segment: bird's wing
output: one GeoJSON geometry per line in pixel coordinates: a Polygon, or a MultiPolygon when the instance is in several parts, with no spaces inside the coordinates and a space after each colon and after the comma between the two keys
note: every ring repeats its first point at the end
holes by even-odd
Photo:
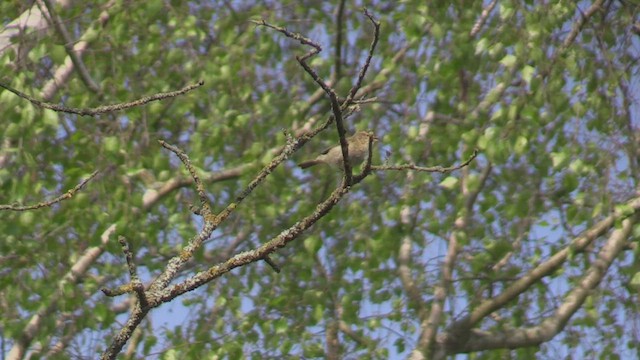
{"type": "Polygon", "coordinates": [[[330,147],[324,150],[319,154],[324,155],[325,155],[334,147],[330,147]]]}

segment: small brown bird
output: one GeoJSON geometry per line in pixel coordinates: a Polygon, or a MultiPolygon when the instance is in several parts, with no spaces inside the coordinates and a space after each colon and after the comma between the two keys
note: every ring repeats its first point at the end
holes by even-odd
{"type": "MultiPolygon", "coordinates": [[[[347,138],[349,158],[350,163],[353,168],[366,159],[368,153],[369,137],[372,136],[374,142],[378,140],[376,136],[366,131],[359,131],[352,136],[347,138]]],[[[341,147],[342,146],[339,145],[329,148],[324,151],[314,159],[301,162],[297,165],[303,169],[322,163],[329,165],[332,167],[342,169],[343,167],[343,159],[341,147]]]]}

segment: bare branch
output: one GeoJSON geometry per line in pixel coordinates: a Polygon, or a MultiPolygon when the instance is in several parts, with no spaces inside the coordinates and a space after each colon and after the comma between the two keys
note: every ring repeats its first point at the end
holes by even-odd
{"type": "MultiPolygon", "coordinates": [[[[328,125],[329,119],[326,124],[317,129],[313,132],[294,139],[290,139],[282,152],[261,170],[258,174],[236,198],[234,202],[231,203],[217,215],[213,215],[209,205],[205,202],[203,206],[200,210],[205,222],[204,226],[200,233],[193,237],[179,255],[171,259],[165,270],[150,286],[150,291],[158,291],[166,288],[177,273],[192,256],[196,249],[200,247],[203,241],[209,238],[214,230],[231,215],[244,199],[249,196],[254,189],[267,178],[275,168],[320,131],[328,125]]],[[[179,149],[162,141],[163,146],[176,153],[190,170],[193,178],[195,171],[191,165],[186,154],[179,149]]],[[[194,183],[202,185],[194,176],[194,183]]]]}
{"type": "Polygon", "coordinates": [[[482,12],[480,17],[476,22],[469,33],[471,37],[475,37],[479,32],[482,27],[486,22],[491,12],[495,7],[497,3],[497,0],[492,0],[482,12]]]}
{"type": "Polygon", "coordinates": [[[573,43],[582,29],[594,13],[602,8],[605,0],[595,0],[586,12],[582,13],[580,17],[574,22],[570,32],[560,46],[557,47],[555,51],[550,57],[551,59],[547,68],[541,71],[542,78],[544,78],[550,74],[553,67],[561,56],[573,43]]]}
{"type": "Polygon", "coordinates": [[[571,46],[582,29],[589,19],[596,11],[600,10],[603,4],[604,4],[604,0],[596,0],[579,19],[575,21],[572,27],[571,31],[565,39],[561,46],[554,55],[553,58],[562,53],[571,46]]]}
{"type": "Polygon", "coordinates": [[[268,255],[263,258],[263,259],[276,273],[280,273],[281,271],[281,269],[268,255]]]}
{"type": "Polygon", "coordinates": [[[335,51],[334,68],[333,77],[336,82],[341,77],[342,57],[342,41],[343,37],[344,17],[343,19],[345,4],[346,0],[341,0],[338,6],[336,17],[336,30],[335,51]]]}
{"type": "Polygon", "coordinates": [[[102,106],[94,108],[73,108],[41,101],[34,98],[13,88],[7,84],[0,82],[0,87],[9,91],[39,107],[56,111],[75,114],[83,116],[92,116],[131,108],[143,105],[153,101],[156,101],[181,95],[190,91],[203,85],[204,81],[202,80],[194,84],[189,85],[179,90],[170,92],[160,93],[144,97],[134,101],[125,103],[102,106]]]}
{"type": "Polygon", "coordinates": [[[118,240],[123,250],[126,260],[130,276],[130,283],[120,287],[115,290],[110,290],[104,287],[102,290],[105,295],[111,297],[124,294],[124,293],[131,292],[135,293],[137,298],[140,303],[141,307],[145,308],[148,307],[148,301],[144,291],[144,287],[138,275],[133,253],[128,244],[125,237],[119,236],[118,240]]]}
{"type": "Polygon", "coordinates": [[[306,217],[256,249],[242,252],[223,262],[195,275],[191,278],[186,280],[181,283],[168,287],[161,295],[163,302],[168,301],[186,292],[190,291],[219,277],[238,267],[261,260],[266,256],[285,246],[290,242],[296,239],[304,231],[310,227],[323,217],[349,192],[352,187],[343,184],[335,189],[329,197],[317,206],[314,212],[306,217]]]}
{"type": "MultiPolygon", "coordinates": [[[[80,56],[87,51],[93,34],[100,31],[103,27],[111,18],[111,13],[117,14],[121,12],[121,3],[115,0],[110,0],[101,5],[102,11],[98,17],[99,18],[90,25],[73,45],[73,52],[80,56]]],[[[50,79],[42,86],[41,97],[43,101],[47,101],[51,100],[63,84],[67,83],[73,71],[75,66],[70,57],[67,57],[62,65],[57,66],[50,79]]]]}
{"type": "Polygon", "coordinates": [[[25,211],[38,209],[51,206],[54,204],[70,198],[72,197],[80,190],[91,180],[98,174],[98,171],[95,171],[80,183],[73,188],[69,190],[65,193],[52,200],[43,202],[37,204],[20,206],[21,205],[0,205],[0,210],[25,211]]]}
{"type": "Polygon", "coordinates": [[[462,163],[458,165],[447,167],[438,166],[432,167],[421,167],[414,164],[398,165],[371,166],[371,170],[395,170],[399,171],[404,170],[412,170],[426,172],[431,172],[446,173],[454,171],[462,168],[469,165],[478,155],[478,151],[479,150],[475,149],[471,156],[467,160],[462,163]]]}
{"type": "Polygon", "coordinates": [[[131,315],[121,330],[114,338],[109,346],[101,356],[101,360],[108,360],[115,359],[135,330],[151,309],[152,307],[142,308],[139,303],[135,305],[131,315]]]}
{"type": "Polygon", "coordinates": [[[298,40],[301,44],[313,47],[309,52],[302,56],[296,56],[297,61],[312,78],[325,92],[328,96],[330,100],[333,116],[339,136],[344,163],[344,179],[345,183],[350,184],[352,180],[352,170],[351,165],[348,160],[348,147],[346,137],[346,131],[343,122],[341,107],[337,99],[337,96],[333,88],[326,84],[320,77],[306,62],[309,58],[318,54],[322,49],[320,45],[297,33],[292,33],[285,28],[269,24],[265,20],[257,21],[251,21],[257,24],[268,27],[280,32],[286,36],[293,39],[298,40]]]}
{"type": "Polygon", "coordinates": [[[346,131],[343,120],[343,111],[349,108],[355,94],[361,86],[362,80],[366,74],[371,58],[379,37],[379,25],[365,9],[365,15],[373,22],[375,29],[375,34],[367,61],[361,70],[356,84],[352,89],[349,96],[341,106],[338,100],[335,91],[321,79],[318,75],[306,62],[309,58],[316,55],[322,50],[320,45],[305,37],[299,34],[290,32],[286,28],[272,25],[263,20],[257,21],[252,19],[252,22],[262,26],[265,26],[280,32],[286,36],[293,39],[298,40],[301,44],[313,47],[309,52],[302,56],[295,56],[298,62],[312,78],[325,92],[329,97],[343,155],[344,183],[348,185],[353,183],[352,167],[349,161],[348,150],[348,146],[346,138],[346,131]]]}
{"type": "MultiPolygon", "coordinates": [[[[148,304],[143,308],[139,302],[135,307],[130,318],[100,358],[105,359],[114,359],[131,336],[136,328],[151,309],[171,300],[184,293],[195,289],[227,273],[233,269],[254,262],[265,259],[268,255],[285,246],[329,212],[350,190],[351,186],[341,186],[334,190],[330,197],[319,205],[314,212],[295,224],[290,228],[283,231],[276,237],[256,249],[240,253],[227,260],[180,283],[168,287],[177,272],[192,255],[194,251],[205,239],[209,237],[215,228],[214,224],[219,223],[224,212],[217,216],[205,216],[205,225],[202,231],[192,239],[179,256],[172,258],[164,272],[150,285],[146,293],[148,304]]],[[[283,160],[310,138],[305,135],[288,144],[283,152],[262,171],[265,171],[283,160]]],[[[235,209],[236,203],[232,203],[225,211],[235,209]]],[[[251,184],[245,191],[251,192],[251,184]]],[[[260,176],[254,180],[258,180],[260,176]]]]}
{"type": "MultiPolygon", "coordinates": [[[[350,189],[352,185],[361,181],[371,172],[371,148],[372,138],[370,138],[369,158],[362,174],[354,181],[351,177],[351,172],[329,198],[319,205],[314,212],[257,249],[238,254],[227,260],[178,284],[168,286],[177,273],[192,256],[194,252],[237,207],[281,163],[319,132],[325,129],[335,120],[343,141],[345,131],[341,121],[356,111],[359,106],[346,106],[342,109],[333,90],[307,65],[305,61],[322,50],[319,45],[299,34],[292,33],[284,28],[271,25],[262,20],[253,22],[276,30],[304,45],[313,47],[306,55],[295,57],[301,65],[330,97],[333,113],[325,123],[308,133],[295,138],[287,135],[287,143],[282,150],[270,163],[266,165],[233,202],[215,216],[206,205],[197,211],[203,216],[205,223],[203,229],[191,239],[178,256],[170,259],[165,271],[152,282],[145,294],[148,302],[144,304],[138,303],[134,309],[131,316],[109,347],[102,355],[102,359],[113,359],[121,350],[142,320],[152,308],[171,300],[187,291],[192,290],[209,282],[237,267],[261,260],[266,261],[276,272],[281,269],[270,259],[269,255],[296,238],[304,231],[329,212],[350,189]]],[[[160,141],[161,145],[175,153],[187,167],[197,187],[202,186],[186,154],[176,147],[160,141]]],[[[206,197],[204,190],[198,189],[201,199],[206,197]]],[[[347,157],[343,150],[343,156],[347,157]]]]}
{"type": "Polygon", "coordinates": [[[62,39],[65,50],[75,66],[82,81],[90,90],[96,93],[100,93],[101,91],[99,87],[90,76],[89,72],[80,57],[75,51],[72,44],[73,42],[67,30],[59,16],[55,13],[53,4],[52,4],[51,0],[43,0],[44,2],[50,17],[50,21],[53,23],[54,27],[62,39]]]}
{"type": "Polygon", "coordinates": [[[201,207],[200,212],[204,215],[210,212],[210,206],[205,192],[204,187],[200,179],[187,154],[176,146],[169,144],[162,140],[158,140],[160,145],[176,154],[185,166],[189,172],[191,176],[194,181],[199,198],[201,207]]]}
{"type": "Polygon", "coordinates": [[[375,49],[379,40],[380,24],[372,15],[371,16],[365,7],[364,13],[370,20],[374,27],[374,36],[372,40],[367,58],[360,71],[356,82],[351,89],[347,98],[343,103],[343,107],[348,106],[351,104],[357,93],[360,89],[364,78],[370,65],[375,49]]]}

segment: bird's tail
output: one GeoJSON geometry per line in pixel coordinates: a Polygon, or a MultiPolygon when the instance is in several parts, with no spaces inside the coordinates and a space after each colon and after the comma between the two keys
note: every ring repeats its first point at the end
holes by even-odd
{"type": "Polygon", "coordinates": [[[303,169],[305,169],[307,168],[318,164],[321,163],[320,161],[316,160],[307,160],[309,161],[305,161],[298,163],[298,166],[303,169]]]}

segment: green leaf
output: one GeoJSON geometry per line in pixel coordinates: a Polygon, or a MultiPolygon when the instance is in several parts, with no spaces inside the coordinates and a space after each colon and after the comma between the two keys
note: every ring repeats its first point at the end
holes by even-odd
{"type": "Polygon", "coordinates": [[[515,66],[517,61],[517,59],[514,55],[508,54],[507,53],[500,61],[500,63],[504,66],[508,68],[511,68],[515,66]]]}
{"type": "Polygon", "coordinates": [[[455,177],[450,176],[450,177],[445,178],[439,185],[439,186],[448,190],[452,190],[456,188],[459,180],[455,177]]]}
{"type": "Polygon", "coordinates": [[[640,290],[640,272],[636,272],[633,276],[630,282],[630,286],[634,289],[636,290],[640,290]]]}
{"type": "Polygon", "coordinates": [[[559,169],[565,166],[567,163],[569,159],[569,155],[567,153],[563,152],[552,152],[550,155],[554,169],[559,169]]]}
{"type": "Polygon", "coordinates": [[[531,83],[532,78],[535,73],[535,68],[531,66],[527,65],[525,65],[522,70],[521,73],[522,78],[527,84],[531,83]]]}
{"type": "Polygon", "coordinates": [[[521,155],[525,153],[528,147],[528,140],[527,138],[523,136],[519,136],[516,140],[514,147],[514,150],[517,155],[521,155]]]}

